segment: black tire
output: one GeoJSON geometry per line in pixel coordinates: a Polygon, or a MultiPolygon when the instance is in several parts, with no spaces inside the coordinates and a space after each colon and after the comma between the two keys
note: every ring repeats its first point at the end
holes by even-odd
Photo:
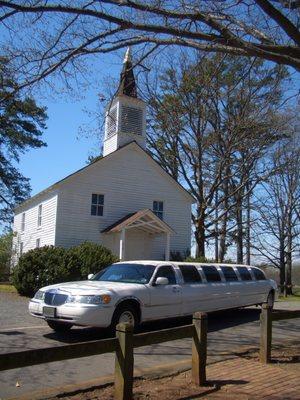
{"type": "Polygon", "coordinates": [[[63,322],[48,320],[46,321],[49,327],[55,331],[60,333],[67,332],[72,328],[72,324],[67,323],[63,322]]]}
{"type": "Polygon", "coordinates": [[[114,336],[116,331],[116,326],[120,323],[124,322],[128,322],[132,324],[133,325],[133,329],[135,332],[139,324],[139,318],[137,309],[133,306],[129,304],[130,305],[126,305],[117,307],[113,315],[112,320],[110,327],[110,331],[114,336]]]}
{"type": "Polygon", "coordinates": [[[269,292],[266,303],[268,305],[272,308],[270,309],[273,309],[274,305],[275,298],[274,293],[272,290],[271,292],[269,292]]]}

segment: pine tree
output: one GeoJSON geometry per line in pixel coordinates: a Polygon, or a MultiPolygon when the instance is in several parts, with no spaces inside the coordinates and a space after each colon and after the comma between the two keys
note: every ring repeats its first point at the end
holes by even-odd
{"type": "Polygon", "coordinates": [[[0,226],[8,224],[11,222],[14,206],[29,197],[30,191],[30,186],[29,179],[23,176],[17,167],[21,154],[32,148],[39,148],[47,144],[41,140],[42,130],[46,128],[45,122],[47,117],[46,112],[46,108],[38,106],[32,97],[22,97],[18,91],[16,81],[9,71],[9,65],[6,59],[0,57],[0,226]]]}

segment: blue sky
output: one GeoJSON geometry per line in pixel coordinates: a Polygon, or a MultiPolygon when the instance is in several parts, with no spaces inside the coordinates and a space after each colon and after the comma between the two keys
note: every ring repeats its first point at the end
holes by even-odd
{"type": "Polygon", "coordinates": [[[32,190],[31,195],[35,194],[71,173],[79,169],[85,165],[89,156],[94,155],[100,151],[101,144],[99,139],[96,135],[92,133],[92,128],[96,125],[86,110],[90,112],[99,112],[100,105],[98,99],[98,93],[105,93],[105,84],[108,74],[114,78],[118,79],[122,66],[122,62],[119,56],[117,61],[108,58],[99,67],[99,71],[106,71],[106,75],[98,77],[99,83],[82,94],[79,100],[73,100],[65,96],[64,100],[59,97],[50,99],[46,98],[40,100],[38,96],[34,96],[39,106],[47,106],[47,128],[44,132],[43,139],[47,144],[47,147],[36,149],[31,149],[21,157],[18,167],[21,173],[26,177],[30,178],[32,190]],[[80,133],[80,129],[86,124],[91,126],[91,134],[87,135],[80,133]]]}
{"type": "Polygon", "coordinates": [[[90,92],[87,97],[79,102],[70,103],[62,100],[43,103],[48,109],[48,119],[47,124],[48,128],[43,135],[43,139],[47,143],[47,147],[36,149],[32,149],[22,156],[19,164],[19,168],[23,175],[31,179],[32,194],[35,194],[51,184],[83,166],[92,150],[97,146],[97,142],[96,138],[87,138],[78,134],[78,130],[83,123],[87,122],[88,117],[83,109],[88,106],[95,108],[97,100],[96,97],[97,92],[90,92]]]}

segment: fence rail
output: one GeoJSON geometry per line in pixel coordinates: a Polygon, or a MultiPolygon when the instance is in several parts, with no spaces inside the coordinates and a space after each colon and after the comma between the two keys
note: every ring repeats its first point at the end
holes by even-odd
{"type": "Polygon", "coordinates": [[[104,339],[85,343],[81,343],[52,347],[30,350],[16,352],[4,354],[0,354],[0,371],[31,366],[40,364],[84,357],[103,354],[112,352],[116,349],[117,340],[115,337],[110,339],[104,339]]]}
{"type": "Polygon", "coordinates": [[[276,321],[289,319],[298,318],[300,317],[300,310],[292,310],[294,311],[288,310],[285,310],[281,311],[276,311],[272,312],[272,321],[276,321]]]}

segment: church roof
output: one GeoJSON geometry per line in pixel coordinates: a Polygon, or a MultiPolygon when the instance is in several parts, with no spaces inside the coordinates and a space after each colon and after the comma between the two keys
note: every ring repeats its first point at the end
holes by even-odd
{"type": "Polygon", "coordinates": [[[91,168],[97,164],[103,163],[107,159],[117,156],[118,152],[124,151],[124,149],[134,145],[141,151],[155,164],[160,168],[161,172],[173,182],[178,188],[184,192],[186,196],[188,196],[194,204],[195,200],[191,194],[179,183],[167,172],[166,172],[156,160],[154,160],[152,156],[137,143],[133,141],[119,148],[119,149],[80,169],[60,180],[28,199],[21,203],[15,207],[15,211],[24,206],[28,204],[32,201],[36,199],[40,196],[52,191],[58,189],[61,184],[78,174],[91,168]]]}
{"type": "Polygon", "coordinates": [[[125,228],[127,229],[134,228],[138,228],[147,231],[151,233],[161,233],[165,232],[174,233],[174,230],[167,224],[162,220],[156,216],[152,210],[148,209],[144,209],[133,213],[128,214],[117,221],[113,224],[107,227],[100,232],[105,233],[113,233],[118,232],[125,228]]]}
{"type": "Polygon", "coordinates": [[[130,97],[137,98],[137,91],[133,68],[131,56],[131,52],[130,48],[128,48],[125,55],[123,63],[123,68],[121,72],[120,78],[120,82],[118,90],[117,95],[125,95],[130,97]]]}

